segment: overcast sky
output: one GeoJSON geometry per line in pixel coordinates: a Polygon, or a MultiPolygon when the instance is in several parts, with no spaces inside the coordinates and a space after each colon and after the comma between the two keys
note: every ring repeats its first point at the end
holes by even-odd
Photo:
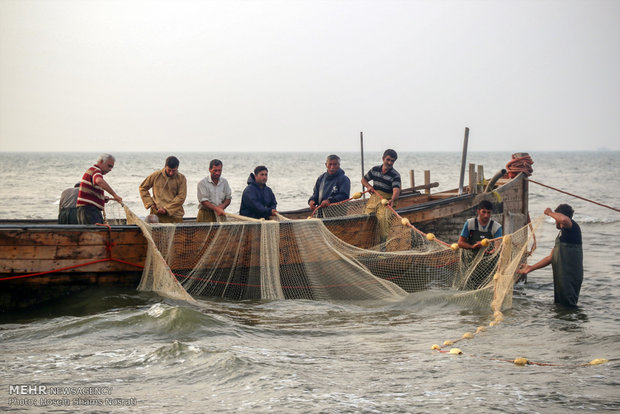
{"type": "Polygon", "coordinates": [[[374,152],[391,146],[400,151],[461,151],[464,127],[470,127],[470,151],[494,150],[517,151],[620,149],[620,0],[558,1],[391,1],[387,0],[353,1],[200,1],[0,0],[0,151],[317,151],[322,152],[359,151],[359,132],[364,131],[365,149],[374,152]]]}

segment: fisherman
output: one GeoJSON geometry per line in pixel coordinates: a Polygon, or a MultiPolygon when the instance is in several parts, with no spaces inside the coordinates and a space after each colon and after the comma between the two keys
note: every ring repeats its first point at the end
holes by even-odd
{"type": "Polygon", "coordinates": [[[312,195],[308,201],[309,206],[312,211],[319,207],[323,208],[333,203],[337,203],[349,199],[350,195],[350,180],[345,174],[344,170],[340,169],[340,157],[336,155],[332,154],[327,156],[325,164],[327,171],[319,176],[315,184],[312,195]]]}
{"type": "Polygon", "coordinates": [[[77,213],[77,207],[76,205],[79,191],[80,183],[78,182],[72,187],[64,190],[61,194],[59,205],[58,224],[78,224],[77,213]]]}
{"type": "Polygon", "coordinates": [[[96,163],[85,172],[80,183],[77,202],[77,215],[79,224],[90,224],[103,223],[103,218],[102,211],[104,210],[105,204],[110,198],[104,195],[104,190],[110,194],[117,202],[122,203],[122,199],[111,187],[105,180],[103,176],[112,170],[115,164],[115,158],[109,154],[102,154],[98,159],[96,163]]]}
{"type": "Polygon", "coordinates": [[[392,149],[387,149],[384,153],[382,159],[382,164],[371,168],[361,180],[362,185],[370,191],[372,195],[367,204],[365,214],[376,212],[379,205],[381,205],[381,199],[388,199],[388,206],[393,207],[400,194],[401,184],[401,177],[397,170],[394,169],[393,166],[398,157],[396,151],[392,149]],[[369,181],[373,181],[373,185],[369,185],[369,181]]]}
{"type": "Polygon", "coordinates": [[[583,279],[583,261],[582,238],[580,226],[572,219],[574,212],[573,208],[567,204],[560,204],[553,212],[550,207],[545,209],[544,214],[554,219],[556,223],[556,228],[560,230],[550,254],[533,265],[523,265],[517,272],[526,275],[535,270],[552,265],[554,285],[554,303],[569,307],[576,307],[579,298],[580,290],[583,279]]]}
{"type": "Polygon", "coordinates": [[[367,203],[364,210],[364,214],[376,213],[377,222],[379,226],[380,242],[383,245],[387,239],[389,231],[389,220],[391,216],[391,212],[387,207],[395,207],[401,188],[401,178],[399,173],[393,167],[394,164],[398,157],[396,151],[392,149],[386,149],[382,158],[382,164],[371,168],[364,176],[361,181],[362,185],[369,190],[372,194],[367,203]],[[388,200],[387,205],[384,207],[382,203],[382,199],[388,200]],[[371,187],[369,181],[373,182],[371,187]]]}
{"type": "Polygon", "coordinates": [[[197,218],[197,222],[210,222],[225,221],[225,209],[231,204],[232,192],[228,182],[225,178],[221,177],[223,165],[219,159],[212,159],[209,165],[209,174],[198,183],[197,188],[197,192],[199,207],[197,218]]]}
{"type": "Polygon", "coordinates": [[[482,239],[495,239],[503,236],[502,226],[498,222],[491,219],[493,204],[487,200],[482,200],[479,204],[477,210],[477,216],[467,220],[464,225],[458,240],[458,244],[459,248],[477,251],[482,245],[482,239]]]}
{"type": "Polygon", "coordinates": [[[257,219],[264,218],[268,218],[277,214],[276,208],[277,204],[275,196],[270,188],[266,184],[268,177],[268,171],[267,167],[261,165],[254,168],[254,173],[250,173],[249,177],[247,181],[247,186],[243,192],[239,214],[245,216],[257,219]]]}
{"type": "Polygon", "coordinates": [[[177,171],[180,163],[177,157],[171,155],[166,159],[164,168],[151,174],[140,184],[139,189],[140,195],[145,208],[150,210],[150,214],[156,214],[160,223],[182,223],[184,212],[183,205],[186,198],[187,190],[186,177],[177,171]],[[149,191],[152,189],[152,197],[149,191]]]}
{"type": "Polygon", "coordinates": [[[461,254],[461,262],[464,266],[464,269],[469,269],[469,266],[477,261],[475,269],[466,271],[464,277],[466,277],[464,288],[468,290],[478,289],[488,281],[489,273],[489,269],[494,268],[498,259],[497,255],[491,255],[500,244],[496,241],[492,247],[486,248],[483,243],[484,239],[488,240],[500,238],[503,234],[502,226],[496,221],[491,219],[491,215],[493,210],[493,204],[487,200],[482,200],[479,204],[477,210],[477,216],[467,220],[464,225],[458,240],[458,244],[461,254]],[[484,257],[477,257],[478,254],[484,254],[484,257]]]}

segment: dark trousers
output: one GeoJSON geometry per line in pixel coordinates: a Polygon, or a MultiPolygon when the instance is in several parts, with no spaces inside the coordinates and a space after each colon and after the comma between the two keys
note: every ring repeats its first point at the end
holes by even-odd
{"type": "Polygon", "coordinates": [[[79,206],[77,209],[78,224],[96,224],[98,223],[103,224],[103,218],[102,211],[98,208],[94,206],[79,206]]]}
{"type": "Polygon", "coordinates": [[[58,218],[58,224],[78,224],[77,213],[77,208],[75,207],[71,207],[69,208],[65,208],[61,209],[58,218]]]}

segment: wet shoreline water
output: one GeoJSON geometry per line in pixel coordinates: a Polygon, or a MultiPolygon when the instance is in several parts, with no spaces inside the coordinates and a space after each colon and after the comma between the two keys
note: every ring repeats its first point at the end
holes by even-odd
{"type": "MultiPolygon", "coordinates": [[[[0,315],[0,340],[4,347],[0,388],[0,411],[38,412],[115,411],[246,412],[404,412],[439,412],[462,410],[515,412],[619,411],[620,316],[618,312],[620,263],[615,254],[619,247],[620,221],[617,213],[530,184],[530,210],[532,218],[563,201],[573,205],[584,235],[585,276],[578,310],[566,310],[553,305],[553,287],[550,268],[531,273],[526,284],[515,287],[513,308],[505,312],[505,321],[474,339],[458,343],[464,354],[459,356],[431,352],[431,345],[458,338],[493,319],[488,310],[463,308],[443,299],[447,292],[418,293],[396,302],[245,301],[201,300],[195,306],[132,290],[91,289],[27,311],[0,315]],[[135,405],[73,405],[73,398],[90,398],[86,394],[68,396],[71,404],[42,406],[9,404],[9,399],[62,398],[56,395],[10,395],[10,386],[20,384],[54,387],[111,389],[110,399],[135,401],[135,405]],[[548,365],[517,366],[505,361],[520,357],[548,365]],[[580,366],[596,358],[608,358],[610,363],[589,367],[580,366]]],[[[46,155],[0,154],[4,180],[0,206],[2,218],[54,218],[56,201],[69,178],[89,165],[81,155],[59,156],[46,164],[46,155]],[[47,188],[33,195],[24,183],[24,176],[40,181],[47,177],[47,188]]],[[[620,153],[533,153],[535,180],[614,206],[620,205],[620,153]],[[604,181],[599,175],[600,168],[609,169],[604,181]]],[[[260,154],[270,167],[270,182],[284,209],[302,208],[322,165],[323,154],[260,154]]],[[[118,167],[108,176],[135,208],[140,208],[136,185],[163,161],[162,154],[133,154],[129,157],[117,155],[118,167]]],[[[418,176],[424,169],[432,169],[432,181],[440,181],[443,189],[457,187],[459,154],[402,154],[395,167],[404,175],[412,167],[418,176]]],[[[239,198],[250,165],[256,162],[254,154],[221,156],[232,180],[233,196],[239,198]]],[[[180,157],[182,172],[187,171],[189,187],[207,172],[201,161],[211,158],[211,154],[180,157]]],[[[547,255],[557,232],[547,220],[537,236],[538,247],[531,261],[547,255]]],[[[470,161],[485,164],[485,172],[502,168],[510,154],[470,154],[470,161]]],[[[360,170],[352,153],[343,168],[355,183],[360,170]]],[[[188,200],[196,196],[188,188],[188,200]]],[[[185,215],[191,214],[190,200],[185,215]]]]}

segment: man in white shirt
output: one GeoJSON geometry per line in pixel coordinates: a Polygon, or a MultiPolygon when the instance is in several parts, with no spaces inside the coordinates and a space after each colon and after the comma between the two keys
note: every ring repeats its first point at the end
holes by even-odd
{"type": "Polygon", "coordinates": [[[223,164],[219,159],[214,159],[210,161],[209,170],[209,175],[200,181],[197,186],[197,193],[199,204],[199,209],[197,217],[197,222],[216,222],[225,220],[225,210],[231,202],[232,194],[231,189],[226,179],[221,177],[223,164]]]}

